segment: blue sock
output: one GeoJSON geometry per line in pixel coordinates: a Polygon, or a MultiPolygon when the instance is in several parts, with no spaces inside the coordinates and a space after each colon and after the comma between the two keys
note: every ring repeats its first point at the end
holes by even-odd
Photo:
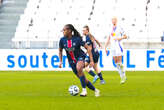
{"type": "Polygon", "coordinates": [[[96,75],[91,69],[88,73],[92,76],[94,77],[96,75]]]}
{"type": "Polygon", "coordinates": [[[95,88],[90,81],[88,81],[87,86],[88,88],[94,91],[95,91],[95,88]]]}
{"type": "Polygon", "coordinates": [[[98,74],[98,75],[100,79],[100,80],[104,80],[103,79],[101,72],[99,73],[98,74]]]}
{"type": "Polygon", "coordinates": [[[85,76],[81,76],[80,79],[81,84],[82,88],[86,88],[85,76]]]}

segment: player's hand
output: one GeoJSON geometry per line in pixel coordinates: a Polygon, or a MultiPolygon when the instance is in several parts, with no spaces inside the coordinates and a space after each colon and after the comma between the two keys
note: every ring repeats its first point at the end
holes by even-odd
{"type": "Polygon", "coordinates": [[[109,50],[105,49],[106,55],[108,55],[108,51],[109,50]]]}
{"type": "Polygon", "coordinates": [[[59,68],[62,68],[62,62],[59,63],[59,68]]]}
{"type": "Polygon", "coordinates": [[[114,39],[119,41],[123,39],[119,37],[118,37],[117,37],[114,39]]]}
{"type": "Polygon", "coordinates": [[[99,48],[100,47],[101,50],[103,48],[101,44],[100,44],[99,48]]]}
{"type": "Polygon", "coordinates": [[[90,68],[94,66],[94,62],[92,60],[89,65],[90,68]]]}

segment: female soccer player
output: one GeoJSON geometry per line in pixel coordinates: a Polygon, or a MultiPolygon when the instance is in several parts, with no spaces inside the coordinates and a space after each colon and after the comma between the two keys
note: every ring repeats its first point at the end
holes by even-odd
{"type": "Polygon", "coordinates": [[[109,45],[109,41],[110,41],[111,51],[111,53],[115,62],[115,63],[117,66],[118,71],[120,75],[121,80],[120,83],[121,84],[125,83],[126,79],[127,79],[125,74],[124,65],[122,64],[123,50],[123,46],[121,41],[124,39],[127,39],[127,37],[124,31],[121,27],[117,26],[117,19],[118,18],[114,17],[112,19],[113,28],[112,28],[109,36],[105,45],[105,50],[107,54],[107,46],[109,45]]]}
{"type": "Polygon", "coordinates": [[[101,44],[94,38],[95,37],[91,35],[89,31],[89,27],[88,26],[84,26],[83,29],[83,34],[86,38],[86,42],[89,47],[90,45],[91,50],[92,48],[92,53],[94,64],[94,66],[93,67],[97,74],[97,75],[91,70],[88,68],[88,66],[90,62],[91,61],[89,57],[87,55],[85,62],[85,69],[90,75],[94,77],[93,82],[94,84],[100,77],[100,84],[105,84],[105,81],[103,79],[102,74],[99,68],[98,67],[99,54],[98,50],[96,46],[96,42],[99,46],[100,48],[101,46],[101,44]]]}
{"type": "Polygon", "coordinates": [[[83,72],[84,65],[84,61],[86,56],[86,54],[82,51],[81,46],[84,46],[86,48],[91,60],[90,65],[91,66],[93,66],[93,60],[91,50],[89,46],[83,41],[79,33],[74,27],[72,24],[68,24],[64,26],[63,33],[64,37],[61,38],[59,44],[59,52],[60,62],[59,66],[61,69],[62,65],[62,50],[65,49],[68,59],[68,61],[73,71],[80,80],[82,87],[82,94],[81,92],[80,96],[86,96],[87,94],[86,86],[90,89],[94,91],[95,91],[95,96],[98,97],[100,92],[99,90],[95,88],[89,80],[87,80],[83,72]]]}

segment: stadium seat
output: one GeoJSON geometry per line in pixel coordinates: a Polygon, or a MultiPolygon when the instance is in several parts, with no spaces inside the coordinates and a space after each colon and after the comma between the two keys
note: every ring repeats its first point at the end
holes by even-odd
{"type": "Polygon", "coordinates": [[[34,41],[38,42],[42,41],[50,43],[48,48],[53,48],[53,41],[58,41],[62,35],[61,30],[65,24],[72,23],[81,33],[82,27],[86,24],[90,26],[92,32],[97,39],[101,42],[105,42],[108,35],[111,24],[111,19],[113,16],[117,16],[119,20],[120,24],[124,28],[127,33],[129,37],[128,42],[160,42],[160,37],[164,29],[164,24],[162,21],[164,17],[158,17],[163,13],[164,9],[161,5],[162,0],[156,1],[151,1],[154,3],[148,5],[149,9],[146,17],[146,2],[141,0],[139,1],[123,0],[125,1],[113,1],[115,0],[107,1],[102,2],[101,0],[97,0],[94,4],[92,0],[79,0],[81,1],[73,0],[29,0],[29,1],[23,15],[21,17],[16,30],[15,35],[12,40],[16,45],[20,44],[18,42],[27,42],[27,48],[29,48],[30,44],[29,42],[34,41]],[[125,7],[126,3],[129,3],[128,7],[125,7]]]}

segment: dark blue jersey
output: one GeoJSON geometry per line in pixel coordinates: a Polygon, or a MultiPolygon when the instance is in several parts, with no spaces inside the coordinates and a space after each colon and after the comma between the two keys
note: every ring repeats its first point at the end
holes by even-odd
{"type": "Polygon", "coordinates": [[[92,47],[92,53],[93,55],[98,53],[98,50],[96,46],[96,42],[92,42],[88,34],[86,37],[86,41],[87,45],[91,45],[92,47]]]}
{"type": "Polygon", "coordinates": [[[62,37],[60,40],[59,44],[59,48],[64,49],[65,49],[68,59],[69,63],[75,63],[79,60],[84,60],[86,56],[86,55],[82,49],[81,50],[81,46],[84,46],[85,44],[84,40],[83,42],[81,37],[77,37],[73,36],[71,39],[67,39],[67,37],[62,37]]]}

